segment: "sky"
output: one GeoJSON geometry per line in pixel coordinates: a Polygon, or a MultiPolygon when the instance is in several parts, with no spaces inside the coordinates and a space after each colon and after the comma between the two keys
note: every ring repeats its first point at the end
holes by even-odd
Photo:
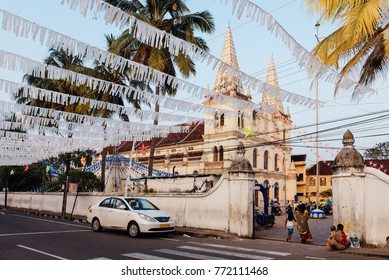
{"type": "MultiPolygon", "coordinates": [[[[284,109],[289,108],[294,127],[293,136],[297,138],[292,143],[293,149],[292,154],[308,154],[308,166],[318,160],[333,160],[337,150],[342,147],[341,139],[346,130],[350,129],[356,140],[355,146],[361,153],[378,143],[386,141],[388,137],[386,133],[389,122],[385,117],[376,119],[380,114],[374,114],[386,109],[389,104],[389,81],[379,79],[372,87],[378,90],[378,95],[363,96],[357,100],[351,100],[351,92],[342,91],[334,98],[334,84],[319,80],[318,92],[319,100],[327,102],[318,111],[319,149],[319,157],[315,153],[316,109],[284,102],[284,109]],[[299,137],[299,136],[312,133],[311,137],[299,137]]],[[[192,12],[208,9],[215,18],[216,30],[211,34],[196,33],[206,40],[213,56],[220,58],[227,28],[231,26],[240,70],[265,82],[270,59],[274,58],[280,88],[296,94],[316,99],[316,88],[312,86],[313,80],[309,78],[306,70],[299,67],[291,52],[281,39],[256,22],[242,16],[239,20],[232,8],[232,0],[188,0],[187,4],[192,12]]],[[[10,1],[0,0],[0,8],[73,38],[99,48],[106,49],[104,34],[112,33],[117,36],[121,32],[116,26],[106,25],[101,17],[93,20],[91,13],[84,17],[78,10],[72,11],[67,4],[61,6],[61,0],[16,0],[10,1]]],[[[302,46],[309,51],[314,47],[318,40],[331,33],[337,24],[329,25],[321,23],[319,27],[314,27],[320,17],[308,12],[304,0],[257,0],[252,2],[272,15],[283,28],[302,46]]],[[[42,62],[48,54],[48,47],[40,45],[38,41],[17,37],[12,33],[0,29],[0,50],[11,52],[42,62]]],[[[207,65],[197,62],[197,75],[187,80],[192,83],[205,88],[213,88],[217,72],[207,65]]],[[[21,74],[0,69],[0,78],[20,83],[23,79],[21,74]]],[[[179,94],[177,98],[197,103],[202,101],[179,94]]],[[[261,102],[261,92],[251,92],[254,102],[261,102]]],[[[9,100],[9,95],[0,91],[0,100],[9,100]]]]}

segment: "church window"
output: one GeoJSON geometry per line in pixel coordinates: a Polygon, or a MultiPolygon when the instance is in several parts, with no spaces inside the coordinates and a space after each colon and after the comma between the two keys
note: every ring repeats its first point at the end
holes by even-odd
{"type": "Polygon", "coordinates": [[[213,148],[213,160],[214,162],[218,161],[218,150],[216,146],[213,148]]]}
{"type": "Polygon", "coordinates": [[[278,164],[278,154],[275,154],[274,161],[274,169],[275,171],[279,171],[278,164]]]}
{"type": "Polygon", "coordinates": [[[257,152],[258,154],[257,149],[256,147],[253,151],[253,167],[256,168],[257,168],[257,152]]]}
{"type": "Polygon", "coordinates": [[[223,161],[224,159],[224,151],[223,146],[220,146],[219,151],[219,161],[223,161]]]}
{"type": "Polygon", "coordinates": [[[266,170],[268,169],[268,165],[269,153],[270,152],[266,151],[264,153],[264,169],[266,170]]]}
{"type": "Polygon", "coordinates": [[[224,122],[225,118],[224,120],[224,115],[223,113],[220,117],[220,126],[224,126],[224,122]]]}
{"type": "Polygon", "coordinates": [[[243,128],[244,126],[244,114],[242,112],[238,111],[238,126],[239,128],[243,128]]]}

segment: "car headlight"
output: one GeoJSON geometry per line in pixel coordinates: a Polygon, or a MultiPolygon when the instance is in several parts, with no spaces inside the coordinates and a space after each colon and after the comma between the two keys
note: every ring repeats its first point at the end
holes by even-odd
{"type": "Polygon", "coordinates": [[[153,218],[144,214],[140,213],[138,213],[141,218],[146,220],[147,221],[151,222],[155,222],[157,221],[153,218]]]}

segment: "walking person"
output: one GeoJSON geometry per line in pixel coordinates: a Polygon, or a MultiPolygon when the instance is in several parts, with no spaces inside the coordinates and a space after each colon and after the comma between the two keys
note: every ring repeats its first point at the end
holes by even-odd
{"type": "Polygon", "coordinates": [[[308,220],[309,217],[306,215],[304,213],[306,209],[305,205],[304,204],[300,204],[297,208],[296,216],[295,216],[297,223],[297,228],[300,234],[300,238],[302,243],[309,242],[311,242],[313,239],[309,229],[308,220]]]}
{"type": "Polygon", "coordinates": [[[287,228],[288,233],[286,241],[289,242],[291,242],[291,240],[293,233],[294,227],[294,223],[296,220],[291,207],[287,207],[287,216],[285,222],[285,228],[287,228]]]}

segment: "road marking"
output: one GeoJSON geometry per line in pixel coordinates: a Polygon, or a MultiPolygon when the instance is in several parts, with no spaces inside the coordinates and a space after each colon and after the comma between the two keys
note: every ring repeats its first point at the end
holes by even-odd
{"type": "Polygon", "coordinates": [[[275,251],[261,250],[254,249],[248,248],[238,247],[225,245],[213,244],[206,244],[198,242],[193,242],[191,241],[187,243],[190,243],[205,246],[213,247],[217,248],[230,249],[256,253],[273,255],[282,256],[287,256],[292,255],[291,253],[275,251]]]}
{"type": "Polygon", "coordinates": [[[1,215],[5,215],[5,213],[4,212],[0,212],[1,215]]]}
{"type": "Polygon", "coordinates": [[[88,259],[91,260],[111,260],[111,259],[103,257],[97,257],[99,258],[88,259]]]}
{"type": "Polygon", "coordinates": [[[7,215],[10,216],[14,216],[24,218],[30,219],[37,220],[45,222],[53,223],[58,224],[68,225],[71,226],[85,228],[90,228],[90,226],[80,225],[69,223],[62,222],[58,221],[55,221],[44,219],[32,217],[22,215],[12,214],[7,215]]]}
{"type": "Polygon", "coordinates": [[[38,232],[20,233],[14,233],[4,234],[0,234],[0,237],[13,236],[30,235],[50,234],[67,233],[85,232],[92,232],[89,230],[70,230],[66,231],[58,231],[42,232],[38,232]]]}
{"type": "Polygon", "coordinates": [[[42,254],[53,257],[54,258],[64,260],[68,260],[66,259],[61,257],[45,252],[35,249],[33,249],[33,248],[21,245],[16,245],[19,247],[32,251],[42,254]]]}
{"type": "Polygon", "coordinates": [[[210,253],[218,254],[222,255],[233,256],[246,259],[266,260],[270,260],[274,258],[272,258],[256,255],[239,253],[233,252],[229,252],[211,249],[206,248],[202,248],[190,246],[181,246],[177,248],[184,249],[198,251],[210,253]]]}
{"type": "Polygon", "coordinates": [[[326,258],[322,258],[316,257],[305,256],[306,259],[321,260],[326,260],[326,258]]]}
{"type": "Polygon", "coordinates": [[[177,242],[181,240],[169,238],[160,238],[160,239],[169,241],[173,241],[177,242]]]}
{"type": "Polygon", "coordinates": [[[161,252],[162,253],[175,255],[185,257],[196,259],[205,260],[227,260],[224,258],[216,257],[212,256],[194,253],[192,253],[180,251],[168,249],[159,249],[154,251],[159,252],[161,252]]]}
{"type": "Polygon", "coordinates": [[[136,252],[134,253],[122,254],[122,256],[138,259],[145,260],[172,260],[172,259],[160,257],[158,256],[146,254],[140,253],[136,253],[136,252]]]}

